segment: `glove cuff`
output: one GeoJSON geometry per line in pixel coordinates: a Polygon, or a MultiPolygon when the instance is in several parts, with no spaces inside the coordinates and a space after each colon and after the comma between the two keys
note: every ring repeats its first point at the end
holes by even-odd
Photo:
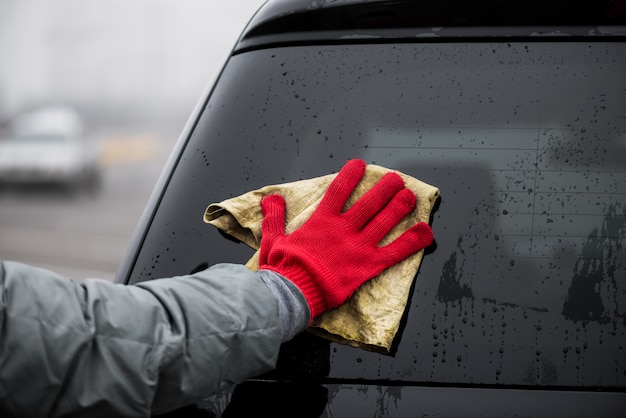
{"type": "Polygon", "coordinates": [[[278,269],[268,266],[262,267],[265,269],[274,271],[287,279],[297,286],[304,296],[309,306],[310,312],[310,317],[309,326],[314,318],[320,315],[330,308],[323,291],[313,277],[305,271],[299,268],[295,267],[290,268],[288,267],[278,269]]]}

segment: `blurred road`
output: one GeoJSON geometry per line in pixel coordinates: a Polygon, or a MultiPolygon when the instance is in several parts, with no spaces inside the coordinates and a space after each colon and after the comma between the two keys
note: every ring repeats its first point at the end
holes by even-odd
{"type": "Polygon", "coordinates": [[[134,135],[129,137],[119,136],[108,137],[103,142],[103,160],[104,166],[102,184],[96,193],[73,194],[64,189],[39,186],[35,187],[0,187],[0,259],[18,261],[53,270],[67,277],[77,280],[94,277],[112,280],[144,208],[177,136],[134,135]]]}

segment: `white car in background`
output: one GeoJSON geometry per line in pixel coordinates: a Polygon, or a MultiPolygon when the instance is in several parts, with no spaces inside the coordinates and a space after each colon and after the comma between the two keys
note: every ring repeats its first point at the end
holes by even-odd
{"type": "Polygon", "coordinates": [[[88,141],[84,134],[84,126],[79,114],[71,107],[47,107],[18,116],[10,124],[8,137],[0,141],[0,182],[10,184],[58,184],[73,190],[92,190],[98,187],[100,175],[99,157],[96,147],[88,141]]]}

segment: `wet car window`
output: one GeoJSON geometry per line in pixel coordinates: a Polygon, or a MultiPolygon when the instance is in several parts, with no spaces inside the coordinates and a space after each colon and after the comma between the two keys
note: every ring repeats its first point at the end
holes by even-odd
{"type": "Polygon", "coordinates": [[[392,354],[384,355],[335,344],[305,334],[283,347],[277,374],[445,383],[607,387],[626,386],[626,116],[626,49],[619,43],[550,42],[512,43],[337,45],[276,48],[243,53],[232,57],[210,98],[174,172],[132,273],[131,282],[184,273],[206,264],[247,261],[253,250],[232,241],[201,221],[206,205],[268,185],[336,172],[347,159],[356,157],[404,172],[440,188],[442,197],[431,221],[437,244],[425,255],[392,354]]]}

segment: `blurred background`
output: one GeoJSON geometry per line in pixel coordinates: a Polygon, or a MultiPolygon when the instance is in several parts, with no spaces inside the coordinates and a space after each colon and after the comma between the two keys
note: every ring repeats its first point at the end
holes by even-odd
{"type": "Polygon", "coordinates": [[[0,0],[0,259],[19,261],[50,269],[76,280],[92,277],[112,280],[165,161],[198,100],[220,70],[241,31],[264,0],[56,0],[0,0]]]}

